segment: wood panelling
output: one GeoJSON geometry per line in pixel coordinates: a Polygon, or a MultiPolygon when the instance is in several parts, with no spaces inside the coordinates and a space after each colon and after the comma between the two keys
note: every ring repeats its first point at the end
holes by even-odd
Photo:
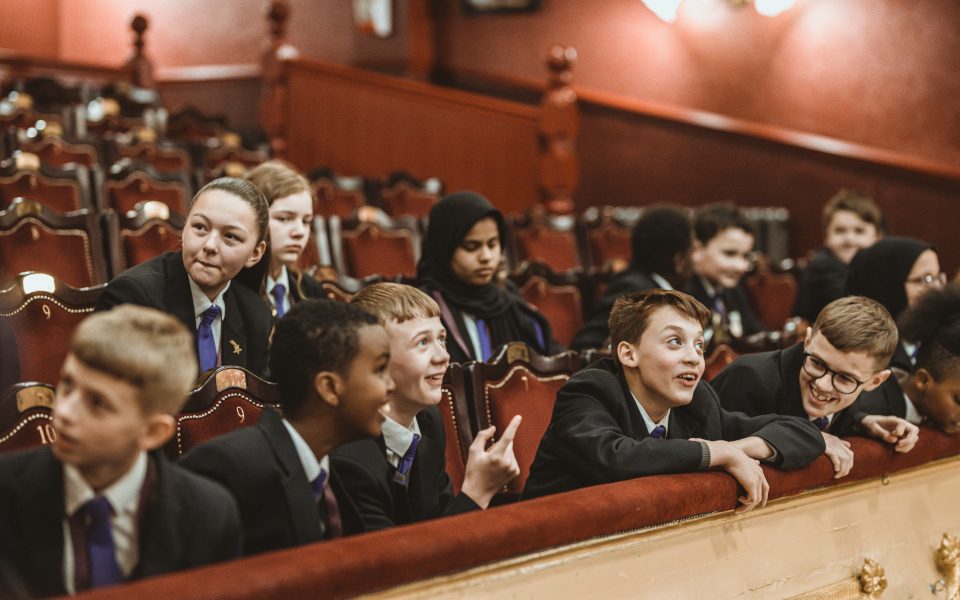
{"type": "Polygon", "coordinates": [[[484,194],[502,210],[522,210],[538,200],[538,110],[533,107],[402,79],[312,61],[298,60],[289,64],[288,156],[301,170],[323,165],[345,174],[384,175],[394,170],[405,169],[422,177],[437,176],[444,180],[448,190],[472,189],[484,194]]]}

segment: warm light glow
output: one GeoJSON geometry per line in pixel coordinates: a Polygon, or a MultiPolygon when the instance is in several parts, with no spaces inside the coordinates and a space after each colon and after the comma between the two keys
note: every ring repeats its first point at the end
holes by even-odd
{"type": "Polygon", "coordinates": [[[778,15],[792,8],[796,2],[796,0],[755,0],[755,8],[758,13],[764,16],[773,17],[778,15]]]}
{"type": "Polygon", "coordinates": [[[663,21],[668,23],[672,23],[676,21],[678,10],[682,0],[643,0],[644,4],[663,21]]]}
{"type": "Polygon", "coordinates": [[[56,287],[54,279],[51,275],[39,273],[31,273],[24,276],[22,280],[22,286],[24,294],[30,294],[36,292],[43,292],[54,293],[56,287]]]}

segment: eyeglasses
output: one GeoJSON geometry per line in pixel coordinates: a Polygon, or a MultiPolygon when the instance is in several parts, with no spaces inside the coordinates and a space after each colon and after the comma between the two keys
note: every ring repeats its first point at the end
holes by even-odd
{"type": "Polygon", "coordinates": [[[831,375],[831,384],[838,393],[848,394],[855,392],[858,388],[866,383],[847,373],[835,371],[831,369],[820,359],[808,353],[804,353],[802,367],[805,372],[816,380],[828,373],[831,375]]]}
{"type": "Polygon", "coordinates": [[[934,275],[929,274],[918,277],[907,279],[904,281],[907,283],[916,284],[920,284],[926,287],[934,287],[932,286],[940,287],[945,285],[947,281],[947,275],[941,272],[940,274],[934,275]]]}

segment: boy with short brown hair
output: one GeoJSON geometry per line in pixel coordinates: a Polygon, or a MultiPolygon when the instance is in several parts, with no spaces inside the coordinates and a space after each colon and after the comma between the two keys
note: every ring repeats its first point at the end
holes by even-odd
{"type": "Polygon", "coordinates": [[[343,475],[346,487],[359,508],[366,529],[371,530],[485,508],[497,492],[520,472],[511,446],[521,418],[516,416],[499,440],[487,450],[486,445],[495,433],[495,426],[480,431],[471,446],[461,493],[455,496],[445,468],[445,435],[442,418],[437,405],[441,401],[443,377],[450,359],[445,347],[446,333],[441,321],[439,306],[431,297],[415,287],[393,283],[378,283],[361,290],[351,301],[379,318],[390,336],[390,371],[396,387],[382,410],[386,418],[379,438],[362,440],[341,446],[333,453],[333,464],[343,475]]]}
{"type": "Polygon", "coordinates": [[[71,593],[221,561],[240,555],[241,538],[236,503],[222,487],[166,462],[158,449],[175,433],[174,415],[184,403],[198,371],[190,332],[173,317],[150,308],[128,305],[88,317],[75,331],[57,389],[53,422],[57,435],[52,445],[0,457],[0,561],[12,563],[33,596],[47,596],[71,593]]]}
{"type": "Polygon", "coordinates": [[[615,301],[609,323],[613,338],[615,357],[602,359],[572,376],[558,393],[550,425],[540,443],[523,496],[528,498],[647,475],[689,472],[718,466],[736,478],[747,493],[739,499],[738,513],[765,504],[769,488],[758,462],[767,461],[786,469],[806,465],[823,452],[823,440],[807,420],[776,415],[753,417],[723,410],[713,389],[701,379],[704,370],[703,329],[708,317],[707,308],[687,294],[668,290],[629,293],[615,301]]]}
{"type": "Polygon", "coordinates": [[[833,463],[837,478],[848,474],[854,463],[849,443],[839,438],[861,429],[871,436],[892,443],[899,452],[908,452],[917,441],[918,429],[907,421],[893,416],[862,415],[857,400],[862,392],[877,389],[891,374],[886,367],[898,343],[897,327],[883,305],[865,297],[849,296],[831,302],[821,311],[812,327],[808,328],[804,341],[786,349],[742,356],[725,368],[712,382],[725,409],[745,412],[750,415],[779,414],[803,417],[816,424],[822,432],[826,446],[826,453],[833,463]]]}

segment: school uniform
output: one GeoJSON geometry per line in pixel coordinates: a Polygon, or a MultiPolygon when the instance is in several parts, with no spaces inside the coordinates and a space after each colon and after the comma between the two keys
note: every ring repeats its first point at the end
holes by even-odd
{"type": "Polygon", "coordinates": [[[267,275],[265,288],[266,296],[275,317],[282,317],[296,303],[306,298],[324,298],[324,292],[320,283],[312,277],[301,273],[298,281],[295,277],[291,276],[290,271],[284,266],[276,279],[267,275]]]}
{"type": "MultiPolygon", "coordinates": [[[[127,303],[150,307],[172,314],[194,333],[194,345],[199,360],[201,355],[197,341],[204,311],[211,303],[189,277],[184,267],[181,252],[169,252],[129,269],[113,279],[104,290],[97,304],[96,310],[106,310],[114,306],[127,303]]],[[[212,304],[220,308],[220,315],[214,319],[211,325],[216,354],[216,364],[209,366],[228,365],[243,367],[259,376],[265,376],[268,362],[269,338],[272,326],[272,319],[268,305],[259,295],[242,285],[232,282],[212,304]]]]}
{"type": "MultiPolygon", "coordinates": [[[[241,532],[236,503],[223,487],[170,463],[159,452],[143,453],[132,469],[119,481],[101,492],[113,511],[110,522],[116,561],[124,580],[135,580],[231,559],[241,555],[241,532]]],[[[0,455],[0,563],[7,562],[21,578],[25,586],[33,596],[51,596],[81,591],[94,575],[82,539],[91,535],[82,533],[84,505],[94,494],[74,469],[55,459],[49,445],[21,452],[0,455]]]]}
{"type": "Polygon", "coordinates": [[[694,276],[684,291],[705,305],[728,334],[735,338],[747,336],[764,331],[764,327],[754,312],[742,283],[738,282],[737,287],[719,289],[704,278],[699,276],[694,276]]]}
{"type": "Polygon", "coordinates": [[[627,293],[658,288],[672,289],[669,283],[661,277],[655,274],[647,274],[631,268],[616,275],[610,282],[603,296],[594,306],[589,315],[571,343],[571,349],[580,350],[600,348],[605,345],[609,337],[608,320],[614,303],[617,298],[627,293]]]}
{"type": "Polygon", "coordinates": [[[332,464],[340,476],[348,493],[355,503],[363,522],[364,530],[368,531],[476,510],[481,508],[466,494],[454,495],[450,479],[445,470],[445,437],[440,410],[430,406],[418,414],[411,430],[387,418],[384,423],[384,434],[375,439],[360,440],[338,447],[331,455],[332,464]],[[404,456],[412,457],[412,464],[404,465],[404,456]],[[411,450],[413,439],[417,439],[416,446],[411,450]]]}
{"type": "Polygon", "coordinates": [[[844,296],[846,292],[848,266],[839,260],[829,249],[822,247],[815,252],[802,275],[794,308],[793,313],[812,324],[822,309],[831,302],[844,296]]]}
{"type": "Polygon", "coordinates": [[[891,415],[903,418],[917,426],[924,421],[924,417],[903,390],[897,378],[891,376],[875,389],[868,392],[864,392],[859,400],[859,411],[865,415],[891,415]]]}
{"type": "Polygon", "coordinates": [[[221,483],[233,494],[238,503],[244,534],[244,555],[250,555],[309,543],[362,531],[362,523],[353,502],[349,499],[339,473],[325,458],[316,458],[299,434],[272,409],[265,409],[257,425],[240,429],[213,439],[193,449],[179,460],[182,466],[221,483]],[[312,487],[322,469],[324,474],[317,490],[312,487]]]}
{"type": "MultiPolygon", "coordinates": [[[[801,342],[786,349],[743,355],[722,370],[711,382],[720,398],[720,402],[725,410],[740,411],[750,415],[778,414],[795,416],[809,419],[802,402],[799,378],[802,367],[804,347],[801,342]]],[[[859,424],[861,408],[858,400],[846,408],[830,416],[824,430],[838,436],[856,434],[859,424]]]]}
{"type": "Polygon", "coordinates": [[[816,427],[804,419],[777,415],[752,417],[722,409],[716,394],[709,384],[700,381],[689,404],[671,408],[664,430],[656,431],[641,413],[642,408],[629,390],[620,365],[612,358],[604,358],[572,376],[559,390],[550,423],[539,445],[523,494],[524,499],[572,490],[587,486],[658,474],[681,473],[708,469],[711,457],[706,444],[688,439],[733,440],[754,436],[762,438],[774,452],[771,462],[785,469],[802,467],[818,457],[825,449],[823,439],[816,427]]]}

